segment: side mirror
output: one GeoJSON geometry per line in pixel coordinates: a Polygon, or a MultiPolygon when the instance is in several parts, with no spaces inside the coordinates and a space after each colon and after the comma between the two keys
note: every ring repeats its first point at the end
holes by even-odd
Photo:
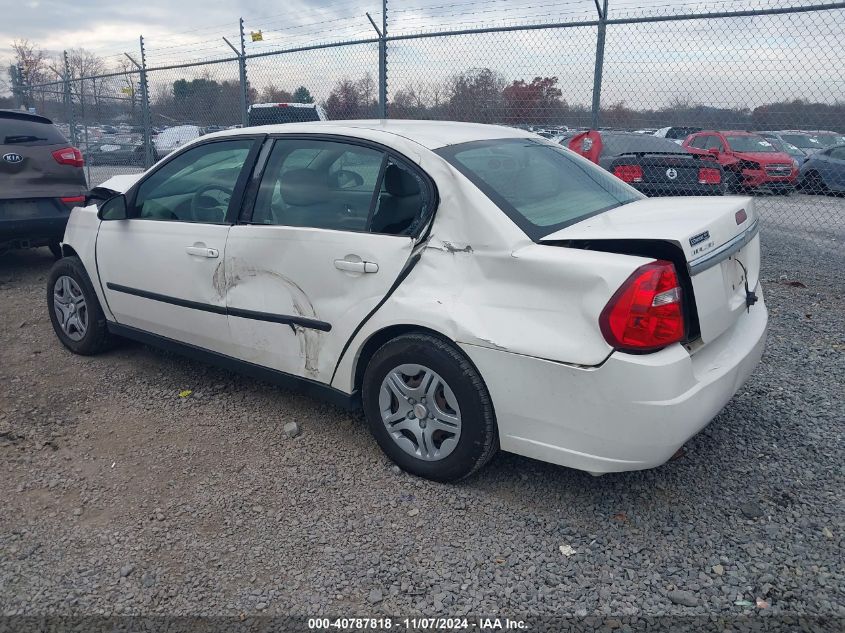
{"type": "Polygon", "coordinates": [[[709,153],[717,156],[721,153],[720,152],[719,148],[711,148],[706,151],[709,153]]]}
{"type": "Polygon", "coordinates": [[[362,186],[364,184],[364,180],[362,176],[356,172],[340,169],[329,176],[329,184],[334,189],[348,189],[362,186]]]}
{"type": "Polygon", "coordinates": [[[102,204],[98,210],[98,218],[103,221],[110,220],[125,220],[128,216],[128,210],[126,196],[123,194],[118,194],[102,204]]]}

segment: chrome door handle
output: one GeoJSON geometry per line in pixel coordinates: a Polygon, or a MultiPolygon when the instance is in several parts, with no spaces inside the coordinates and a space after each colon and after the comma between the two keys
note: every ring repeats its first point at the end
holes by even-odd
{"type": "Polygon", "coordinates": [[[375,262],[355,261],[351,261],[344,259],[334,260],[334,265],[337,269],[348,272],[369,273],[374,273],[378,272],[378,266],[375,262]]]}
{"type": "Polygon", "coordinates": [[[216,258],[219,256],[219,252],[216,248],[212,248],[193,246],[186,247],[186,252],[190,255],[209,258],[216,258]]]}

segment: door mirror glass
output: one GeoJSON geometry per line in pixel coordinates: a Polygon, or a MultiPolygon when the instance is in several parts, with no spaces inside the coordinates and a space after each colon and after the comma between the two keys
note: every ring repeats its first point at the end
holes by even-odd
{"type": "Polygon", "coordinates": [[[126,195],[120,194],[111,198],[102,204],[98,211],[98,218],[101,220],[123,220],[128,218],[126,195]]]}

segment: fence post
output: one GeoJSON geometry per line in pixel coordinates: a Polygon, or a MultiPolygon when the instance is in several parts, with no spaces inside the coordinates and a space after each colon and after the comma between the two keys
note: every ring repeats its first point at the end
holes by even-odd
{"type": "Polygon", "coordinates": [[[379,116],[383,119],[387,118],[387,44],[388,14],[388,0],[382,0],[382,27],[379,42],[379,116]]]}
{"type": "Polygon", "coordinates": [[[591,129],[598,129],[600,122],[601,94],[601,89],[604,59],[608,4],[608,0],[603,0],[603,7],[599,5],[599,0],[595,0],[596,8],[599,15],[599,23],[597,29],[597,38],[592,99],[591,124],[591,129]]]}
{"type": "Polygon", "coordinates": [[[74,116],[74,112],[71,85],[71,76],[68,52],[65,50],[63,54],[65,75],[64,73],[64,95],[66,111],[66,118],[69,126],[71,141],[74,146],[78,146],[78,142],[74,116]]]}
{"type": "Polygon", "coordinates": [[[143,134],[144,151],[145,159],[144,165],[147,169],[153,164],[154,160],[152,144],[151,118],[146,63],[146,55],[143,34],[139,38],[141,62],[139,70],[139,79],[141,94],[141,107],[143,134]]]}
{"type": "Polygon", "coordinates": [[[248,87],[245,48],[245,40],[244,21],[242,17],[239,20],[240,42],[239,68],[240,74],[240,89],[241,87],[240,103],[242,122],[242,126],[246,128],[249,124],[248,115],[248,87]]]}

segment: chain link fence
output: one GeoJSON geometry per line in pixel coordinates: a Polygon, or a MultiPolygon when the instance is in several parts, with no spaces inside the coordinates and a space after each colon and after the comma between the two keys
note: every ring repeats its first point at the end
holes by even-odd
{"type": "MultiPolygon", "coordinates": [[[[845,156],[845,2],[801,3],[789,0],[632,5],[630,0],[597,0],[581,5],[536,2],[515,16],[480,1],[460,5],[474,16],[469,29],[454,19],[442,29],[420,29],[419,11],[409,3],[384,0],[364,33],[338,30],[344,39],[281,49],[250,43],[243,20],[221,51],[217,59],[148,64],[143,38],[137,54],[129,53],[121,72],[75,78],[68,67],[59,81],[34,85],[18,84],[15,93],[20,103],[54,119],[84,154],[92,187],[114,174],[141,170],[179,146],[207,132],[244,125],[251,104],[273,102],[319,103],[329,119],[388,118],[445,119],[525,127],[577,149],[577,133],[599,128],[603,139],[621,131],[668,138],[722,168],[726,192],[754,195],[770,229],[801,230],[827,245],[839,245],[845,224],[845,156]],[[764,135],[746,137],[742,130],[764,135]]],[[[330,40],[337,25],[327,21],[325,35],[330,40]]]]}

